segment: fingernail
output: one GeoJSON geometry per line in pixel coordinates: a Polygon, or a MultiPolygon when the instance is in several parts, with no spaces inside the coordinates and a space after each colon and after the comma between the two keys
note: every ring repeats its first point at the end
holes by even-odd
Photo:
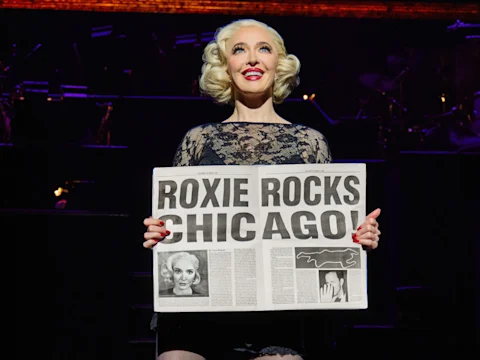
{"type": "Polygon", "coordinates": [[[164,222],[162,221],[160,221],[159,225],[162,226],[164,226],[164,222]]]}
{"type": "Polygon", "coordinates": [[[167,236],[171,234],[172,233],[168,230],[166,230],[166,234],[167,236]]]}
{"type": "Polygon", "coordinates": [[[353,233],[352,238],[353,242],[357,243],[360,241],[356,239],[356,236],[358,235],[354,234],[353,233]]]}
{"type": "Polygon", "coordinates": [[[159,234],[163,237],[167,236],[165,235],[167,234],[161,233],[159,234]]]}
{"type": "Polygon", "coordinates": [[[357,231],[361,230],[361,227],[359,227],[358,226],[357,231]]]}
{"type": "Polygon", "coordinates": [[[359,240],[355,239],[353,239],[354,244],[355,243],[359,243],[359,240]]]}

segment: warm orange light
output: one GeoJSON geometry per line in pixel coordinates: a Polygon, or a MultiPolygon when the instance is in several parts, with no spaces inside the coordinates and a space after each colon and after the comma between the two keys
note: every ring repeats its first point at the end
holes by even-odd
{"type": "Polygon", "coordinates": [[[11,8],[86,11],[115,12],[140,12],[182,14],[216,14],[242,16],[257,16],[262,15],[285,16],[330,17],[339,18],[384,18],[407,19],[448,19],[477,20],[480,16],[480,4],[476,3],[466,4],[457,3],[453,0],[449,3],[430,3],[399,1],[394,2],[377,0],[369,1],[364,0],[352,1],[310,1],[306,2],[302,0],[272,1],[253,1],[245,0],[233,1],[207,0],[203,1],[165,0],[45,0],[33,1],[29,0],[4,0],[0,8],[11,8]]]}
{"type": "Polygon", "coordinates": [[[63,193],[67,193],[69,192],[68,190],[61,187],[58,187],[54,192],[55,196],[58,197],[63,193]]]}

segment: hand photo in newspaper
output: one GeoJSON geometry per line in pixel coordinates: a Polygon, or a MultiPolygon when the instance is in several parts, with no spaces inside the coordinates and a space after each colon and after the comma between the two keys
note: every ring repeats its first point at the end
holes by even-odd
{"type": "Polygon", "coordinates": [[[324,303],[339,302],[348,302],[348,289],[346,277],[346,271],[342,270],[327,270],[325,271],[319,271],[320,287],[320,302],[324,303]]]}

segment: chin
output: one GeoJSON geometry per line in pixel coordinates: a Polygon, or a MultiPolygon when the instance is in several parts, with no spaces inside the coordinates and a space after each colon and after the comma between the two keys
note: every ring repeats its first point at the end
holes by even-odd
{"type": "Polygon", "coordinates": [[[244,89],[240,91],[243,95],[248,97],[253,96],[261,96],[265,95],[269,93],[269,91],[263,87],[261,88],[254,88],[244,89]]]}
{"type": "Polygon", "coordinates": [[[244,80],[240,83],[238,84],[241,86],[237,86],[237,89],[241,92],[247,93],[250,92],[260,92],[262,93],[268,91],[268,89],[273,89],[273,83],[271,84],[267,84],[263,81],[262,80],[254,81],[248,81],[244,80]]]}

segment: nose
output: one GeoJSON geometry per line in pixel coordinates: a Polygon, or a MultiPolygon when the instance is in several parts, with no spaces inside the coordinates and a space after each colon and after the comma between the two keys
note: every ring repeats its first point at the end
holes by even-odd
{"type": "Polygon", "coordinates": [[[256,58],[256,54],[254,51],[249,53],[249,57],[248,60],[247,65],[252,66],[254,66],[258,64],[258,60],[256,58]]]}

